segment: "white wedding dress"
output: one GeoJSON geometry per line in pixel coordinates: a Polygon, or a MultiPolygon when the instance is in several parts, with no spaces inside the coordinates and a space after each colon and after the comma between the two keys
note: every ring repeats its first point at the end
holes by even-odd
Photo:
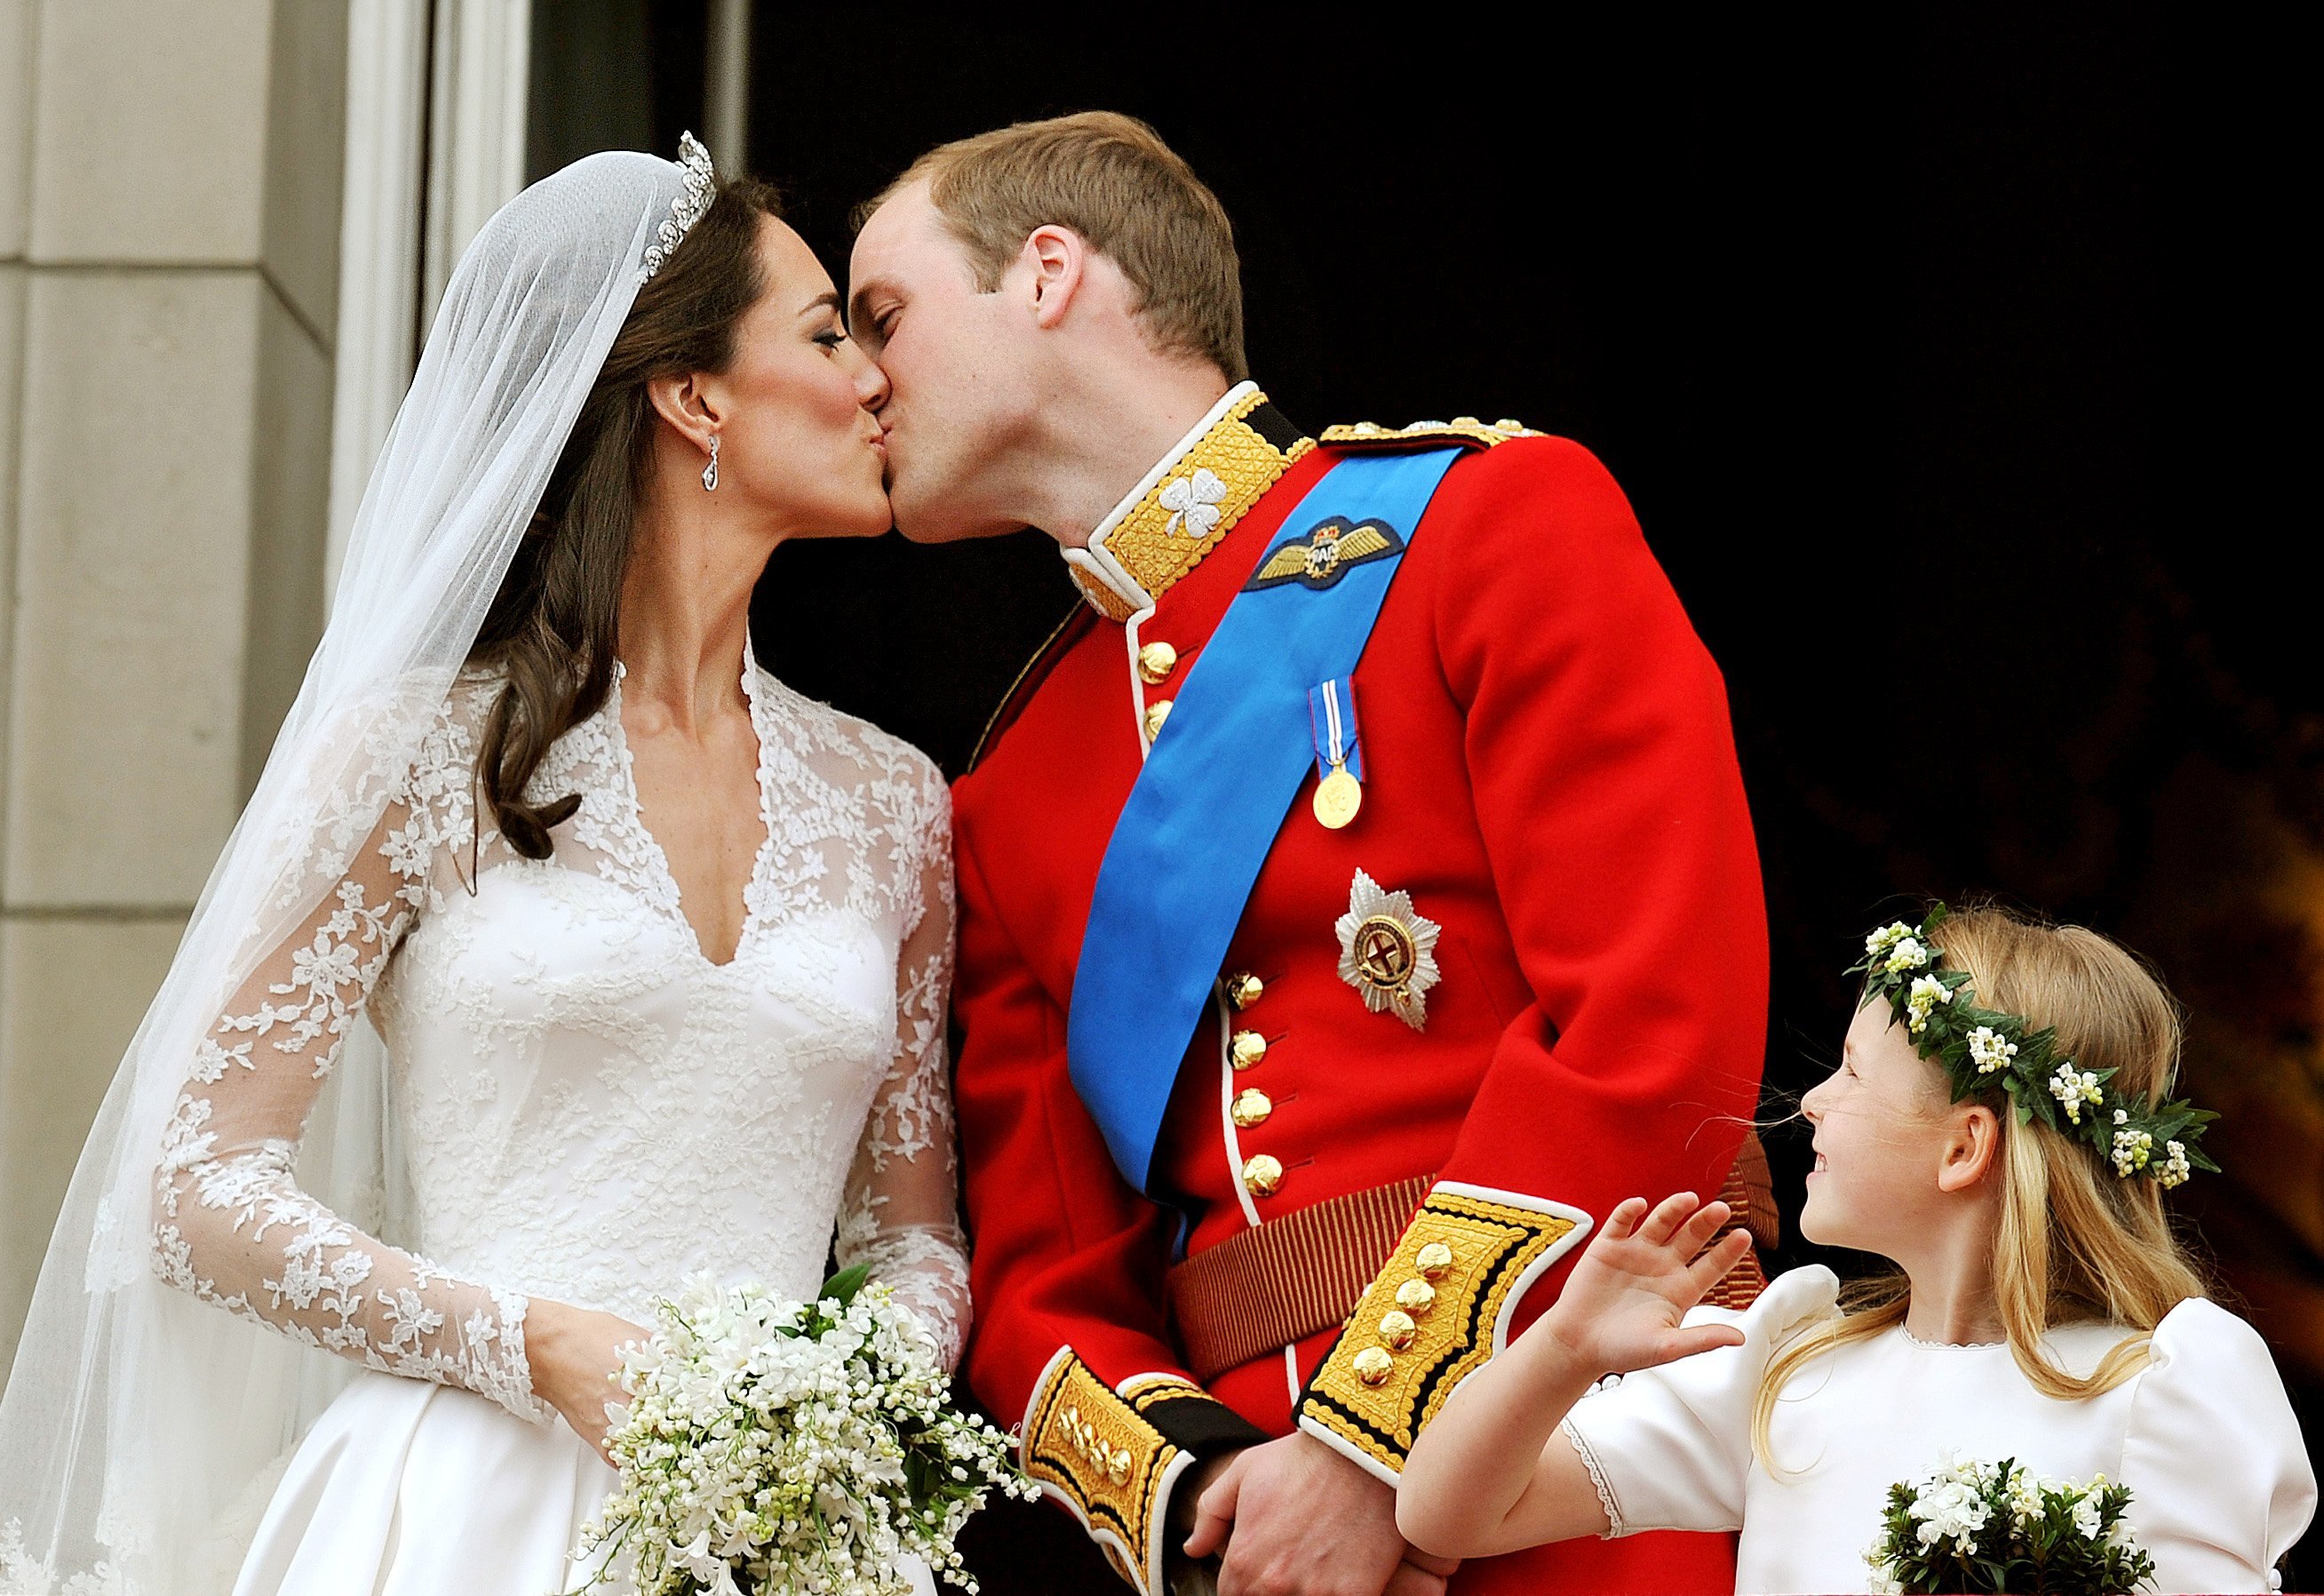
{"type": "MultiPolygon", "coordinates": [[[[1751,1435],[1755,1393],[1772,1356],[1803,1332],[1838,1314],[1836,1277],[1815,1266],[1785,1272],[1746,1311],[1696,1307],[1686,1321],[1735,1324],[1747,1341],[1621,1378],[1578,1402],[1563,1426],[1593,1478],[1617,1536],[1649,1529],[1738,1531],[1738,1592],[1841,1592],[1872,1589],[1863,1552],[1877,1539],[1890,1484],[1923,1477],[1947,1460],[2015,1461],[2039,1473],[2084,1483],[2098,1472],[2133,1490],[2126,1518],[2154,1561],[2156,1591],[2268,1591],[2278,1588],[2273,1565],[2299,1538],[2316,1509],[2317,1486],[2293,1413],[2265,1343],[2246,1322],[2205,1299],[2183,1301],[2154,1330],[2146,1367],[2111,1390],[2077,1402],[2051,1398],[2032,1387],[2006,1345],[1940,1345],[1916,1341],[1899,1325],[1811,1361],[1790,1378],[1775,1406],[1767,1437],[1779,1473],[1755,1456],[1751,1435]]],[[[2053,1357],[2084,1378],[2129,1330],[2096,1323],[2058,1327],[2047,1339],[2053,1357]]]]}
{"type": "MultiPolygon", "coordinates": [[[[337,891],[244,985],[197,1057],[167,1135],[155,1204],[155,1260],[164,1278],[203,1300],[364,1365],[270,1481],[235,1596],[546,1596],[586,1577],[574,1542],[615,1480],[594,1453],[532,1396],[524,1338],[528,1298],[544,1296],[651,1323],[651,1301],[697,1270],[805,1298],[822,1280],[828,1248],[893,1285],[952,1363],[969,1319],[964,1246],[956,1221],[945,1029],[953,926],[947,791],[930,762],[899,741],[787,689],[745,658],[742,677],[760,743],[761,846],[733,961],[715,965],[703,955],[637,795],[620,718],[620,675],[604,708],[554,745],[528,796],[582,798],[546,862],[515,855],[473,802],[475,742],[496,684],[464,674],[337,891]],[[365,1006],[386,1046],[392,1189],[376,1238],[301,1191],[293,1171],[308,1112],[365,1006]]],[[[315,822],[362,828],[383,811],[375,791],[315,822]]]]}

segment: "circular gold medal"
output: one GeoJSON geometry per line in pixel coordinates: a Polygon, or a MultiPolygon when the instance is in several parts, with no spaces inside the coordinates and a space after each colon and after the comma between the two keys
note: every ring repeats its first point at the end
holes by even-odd
{"type": "Polygon", "coordinates": [[[1317,819],[1325,827],[1335,830],[1345,827],[1357,816],[1363,801],[1361,784],[1342,766],[1335,766],[1319,783],[1313,798],[1313,807],[1317,819]]]}

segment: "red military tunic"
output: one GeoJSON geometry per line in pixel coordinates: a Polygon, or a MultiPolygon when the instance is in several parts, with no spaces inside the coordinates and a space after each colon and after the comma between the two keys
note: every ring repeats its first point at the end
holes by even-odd
{"type": "MultiPolygon", "coordinates": [[[[1092,605],[1038,660],[954,795],[961,907],[958,1088],[977,1309],[968,1373],[991,1411],[1025,1419],[1025,1462],[1142,1590],[1158,1593],[1169,1490],[1197,1457],[1300,1425],[1388,1480],[1429,1407],[1420,1397],[1358,1423],[1423,1358],[1456,1375],[1491,1352],[1493,1315],[1514,1334],[1554,1295],[1580,1232],[1544,1209],[1601,1217],[1625,1196],[1719,1191],[1756,1104],[1765,1026],[1766,943],[1757,864],[1720,681],[1609,474],[1575,443],[1470,423],[1424,434],[1465,446],[1417,528],[1352,679],[1365,780],[1358,817],[1332,830],[1311,809],[1312,775],[1284,821],[1241,916],[1216,1009],[1178,1077],[1154,1165],[1191,1223],[1188,1269],[1240,1238],[1302,1235],[1306,1270],[1392,1201],[1390,1229],[1343,1248],[1359,1302],[1343,1334],[1344,1295],[1309,1332],[1222,1369],[1197,1369],[1189,1344],[1242,1357],[1282,1305],[1246,1269],[1224,1296],[1175,1296],[1176,1212],[1128,1186],[1067,1075],[1067,1015],[1094,881],[1113,826],[1170,702],[1225,610],[1303,497],[1349,447],[1417,447],[1376,429],[1333,429],[1318,447],[1242,384],[1158,466],[1070,563],[1092,605]],[[1365,1001],[1342,934],[1360,872],[1409,900],[1405,924],[1439,927],[1413,1020],[1365,1001]],[[1494,1287],[1431,1270],[1436,1299],[1397,1335],[1389,1318],[1428,1239],[1514,1248],[1494,1287]]],[[[1465,1565],[1454,1591],[1733,1589],[1729,1538],[1654,1535],[1566,1544],[1465,1565]]]]}

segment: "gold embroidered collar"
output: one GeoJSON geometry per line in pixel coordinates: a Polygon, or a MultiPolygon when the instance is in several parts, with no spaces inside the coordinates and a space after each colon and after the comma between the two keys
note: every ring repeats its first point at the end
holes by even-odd
{"type": "Polygon", "coordinates": [[[1071,576],[1091,606],[1111,620],[1122,623],[1154,605],[1173,584],[1196,567],[1293,463],[1315,445],[1271,404],[1254,383],[1239,383],[1159,461],[1093,531],[1085,549],[1063,550],[1071,576]]]}

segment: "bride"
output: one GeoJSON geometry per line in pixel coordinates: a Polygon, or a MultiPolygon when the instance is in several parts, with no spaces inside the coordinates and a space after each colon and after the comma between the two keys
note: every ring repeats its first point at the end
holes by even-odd
{"type": "Polygon", "coordinates": [[[361,510],[330,623],[269,763],[100,1113],[49,1254],[0,1417],[0,1591],[261,1596],[563,1591],[586,1577],[574,1539],[614,1481],[599,1452],[617,1348],[691,1271],[811,1296],[831,1248],[893,1284],[950,1364],[969,1319],[944,1044],[953,918],[946,791],[930,762],[892,737],[790,692],[753,662],[746,628],[752,586],[785,538],[883,532],[882,374],[847,340],[830,280],[759,184],[717,184],[690,136],[680,164],[628,152],[592,156],[527,189],[494,217],[462,261],[361,510]]]}

